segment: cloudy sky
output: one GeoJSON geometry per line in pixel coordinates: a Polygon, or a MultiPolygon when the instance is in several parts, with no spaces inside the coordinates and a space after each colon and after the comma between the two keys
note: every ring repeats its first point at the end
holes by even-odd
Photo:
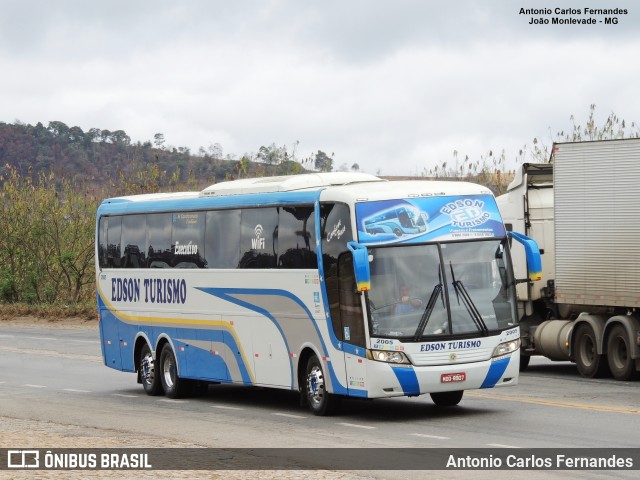
{"type": "Polygon", "coordinates": [[[504,149],[509,162],[535,137],[550,145],[553,133],[571,128],[570,115],[584,125],[592,103],[601,122],[612,112],[624,120],[640,122],[640,2],[633,0],[332,0],[314,1],[292,0],[104,0],[100,2],[83,0],[0,0],[0,122],[48,123],[53,120],[87,129],[123,130],[135,141],[152,140],[155,133],[163,133],[167,144],[197,150],[218,142],[233,157],[256,152],[261,145],[296,146],[296,157],[306,157],[319,150],[335,154],[335,166],[358,164],[364,171],[386,175],[415,175],[453,159],[453,150],[476,159],[504,149]],[[532,15],[520,15],[520,8],[572,8],[583,10],[572,18],[605,18],[584,13],[585,8],[626,8],[617,25],[529,25],[532,15]]]}

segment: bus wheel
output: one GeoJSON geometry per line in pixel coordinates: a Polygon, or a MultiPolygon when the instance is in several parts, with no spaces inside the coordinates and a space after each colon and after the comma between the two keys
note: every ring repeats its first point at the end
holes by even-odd
{"type": "Polygon", "coordinates": [[[156,369],[156,362],[155,362],[149,345],[145,343],[142,348],[139,356],[138,371],[139,377],[145,391],[148,395],[155,396],[163,393],[161,380],[156,369]]]}
{"type": "Polygon", "coordinates": [[[458,405],[461,400],[463,396],[463,391],[440,392],[432,393],[430,395],[432,400],[436,406],[441,407],[447,407],[454,406],[458,405]]]}
{"type": "Polygon", "coordinates": [[[308,361],[306,372],[306,381],[305,390],[309,407],[313,414],[321,416],[332,414],[335,410],[339,401],[338,397],[327,392],[326,387],[324,374],[321,363],[314,354],[308,361]]]}
{"type": "Polygon", "coordinates": [[[636,377],[637,373],[635,370],[635,360],[630,357],[631,345],[625,328],[621,325],[617,325],[612,328],[607,343],[608,364],[612,374],[615,379],[625,381],[636,377]]]}
{"type": "Polygon", "coordinates": [[[169,398],[173,399],[182,397],[190,386],[187,380],[180,379],[178,375],[177,363],[172,348],[167,344],[162,350],[160,357],[160,375],[165,394],[169,398]]]}
{"type": "Polygon", "coordinates": [[[584,377],[591,378],[606,376],[608,365],[605,357],[597,354],[597,345],[595,332],[591,326],[583,323],[577,328],[574,340],[575,344],[574,356],[576,365],[579,373],[584,377]]]}

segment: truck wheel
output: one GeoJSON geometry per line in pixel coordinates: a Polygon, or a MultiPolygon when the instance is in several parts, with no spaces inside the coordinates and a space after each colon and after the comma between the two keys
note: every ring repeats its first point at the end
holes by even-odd
{"type": "Polygon", "coordinates": [[[635,368],[635,360],[631,358],[631,344],[626,329],[621,325],[615,325],[612,329],[608,338],[607,343],[608,364],[612,374],[615,379],[623,381],[629,380],[637,376],[635,368]]]}
{"type": "Polygon", "coordinates": [[[143,387],[145,391],[148,395],[155,396],[159,395],[163,393],[160,377],[157,367],[157,363],[154,359],[149,345],[145,343],[142,348],[138,360],[138,374],[143,387]]]}
{"type": "Polygon", "coordinates": [[[174,399],[179,398],[185,395],[192,385],[186,380],[179,378],[176,359],[171,347],[167,344],[162,350],[160,357],[160,370],[159,372],[165,394],[169,398],[174,399]]]}
{"type": "Polygon", "coordinates": [[[584,323],[578,326],[574,339],[575,344],[574,355],[575,362],[579,373],[584,377],[589,378],[595,378],[605,376],[608,369],[607,361],[605,355],[597,355],[597,342],[595,333],[592,327],[588,324],[584,323]]]}
{"type": "Polygon", "coordinates": [[[442,392],[438,392],[430,394],[432,400],[436,406],[441,407],[447,407],[454,406],[458,405],[461,400],[463,396],[463,391],[442,392]]]}
{"type": "Polygon", "coordinates": [[[324,373],[321,364],[317,357],[314,355],[309,358],[307,366],[306,373],[305,390],[308,404],[312,413],[319,416],[330,415],[335,412],[339,402],[339,397],[331,394],[326,391],[326,386],[324,373]]]}

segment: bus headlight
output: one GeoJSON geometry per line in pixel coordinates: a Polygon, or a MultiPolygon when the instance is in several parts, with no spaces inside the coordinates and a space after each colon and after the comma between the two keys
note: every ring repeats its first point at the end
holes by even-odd
{"type": "Polygon", "coordinates": [[[367,350],[367,358],[372,360],[389,363],[402,364],[408,364],[410,363],[408,359],[404,353],[399,351],[375,350],[367,350]]]}
{"type": "Polygon", "coordinates": [[[502,343],[497,346],[494,350],[492,356],[493,358],[498,357],[514,352],[520,348],[520,338],[502,343]]]}

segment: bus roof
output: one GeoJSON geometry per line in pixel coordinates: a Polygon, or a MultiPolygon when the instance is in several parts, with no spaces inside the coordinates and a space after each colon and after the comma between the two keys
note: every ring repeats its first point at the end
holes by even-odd
{"type": "Polygon", "coordinates": [[[392,199],[429,197],[434,196],[492,194],[488,188],[475,184],[464,182],[418,180],[388,181],[365,173],[327,172],[285,176],[242,179],[214,184],[198,192],[157,193],[127,196],[105,199],[102,204],[98,213],[107,214],[164,211],[179,209],[194,210],[205,208],[225,208],[279,204],[313,203],[318,200],[350,203],[392,199]]]}

